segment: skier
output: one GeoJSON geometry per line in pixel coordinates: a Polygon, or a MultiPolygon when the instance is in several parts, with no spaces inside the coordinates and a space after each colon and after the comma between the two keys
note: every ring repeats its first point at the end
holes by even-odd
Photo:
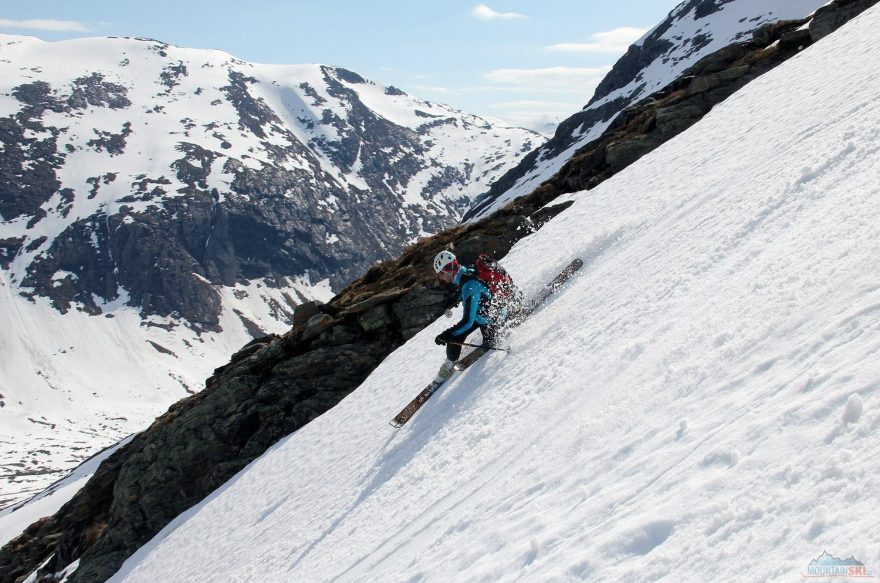
{"type": "Polygon", "coordinates": [[[480,329],[483,337],[483,344],[490,347],[494,346],[499,336],[499,329],[506,319],[508,310],[506,306],[498,305],[488,285],[478,278],[476,270],[459,264],[455,255],[446,249],[438,254],[434,260],[433,267],[440,281],[457,285],[457,294],[452,296],[450,304],[453,305],[460,300],[463,305],[462,319],[455,325],[446,330],[435,338],[437,345],[446,345],[446,360],[442,365],[434,382],[439,385],[451,376],[455,362],[459,359],[462,349],[461,343],[475,330],[480,329]]]}

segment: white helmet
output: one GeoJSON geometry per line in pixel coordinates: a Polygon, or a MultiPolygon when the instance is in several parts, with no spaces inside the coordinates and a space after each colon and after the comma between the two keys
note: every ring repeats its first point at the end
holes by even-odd
{"type": "Polygon", "coordinates": [[[458,265],[456,257],[453,253],[447,250],[444,250],[437,254],[434,259],[433,266],[436,273],[439,273],[452,264],[452,266],[447,269],[456,269],[458,265]]]}

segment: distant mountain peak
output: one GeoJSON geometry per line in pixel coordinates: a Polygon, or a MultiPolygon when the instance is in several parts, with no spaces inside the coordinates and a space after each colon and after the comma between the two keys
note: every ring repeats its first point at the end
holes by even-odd
{"type": "MultiPolygon", "coordinates": [[[[264,65],[245,62],[221,51],[190,49],[147,38],[95,38],[48,42],[29,37],[0,35],[0,279],[9,293],[0,297],[0,312],[23,314],[56,330],[57,341],[77,348],[58,359],[52,346],[23,346],[16,372],[0,390],[10,405],[3,413],[26,420],[37,406],[59,428],[72,428],[86,418],[93,427],[106,417],[92,411],[68,423],[58,386],[86,401],[101,400],[121,381],[132,401],[148,393],[151,405],[113,425],[121,432],[137,430],[167,405],[196,388],[215,365],[253,337],[289,329],[295,307],[307,300],[324,299],[377,261],[393,257],[415,240],[455,224],[478,192],[544,139],[524,129],[502,127],[368,80],[348,69],[326,65],[264,65]],[[136,354],[134,375],[110,374],[101,365],[136,354]],[[84,327],[119,340],[109,347],[79,332],[84,327]],[[38,406],[22,395],[36,396],[38,406]]],[[[0,340],[18,348],[27,330],[5,328],[0,340]]],[[[103,445],[118,436],[114,429],[103,436],[103,445]]],[[[16,435],[25,435],[32,424],[25,422],[16,435]]]]}

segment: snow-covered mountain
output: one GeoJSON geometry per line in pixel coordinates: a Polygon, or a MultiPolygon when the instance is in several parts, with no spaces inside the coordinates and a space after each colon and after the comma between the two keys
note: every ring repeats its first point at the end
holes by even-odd
{"type": "Polygon", "coordinates": [[[872,55],[879,51],[880,8],[873,9],[745,88],[695,126],[584,196],[573,194],[574,206],[514,248],[504,264],[532,291],[569,257],[582,256],[588,263],[579,279],[510,337],[512,354],[493,354],[445,386],[402,431],[385,424],[432,375],[443,356],[431,340],[447,323],[439,321],[396,352],[339,406],[286,439],[170,527],[127,563],[112,581],[403,581],[569,581],[718,580],[791,581],[826,549],[876,568],[880,560],[875,484],[880,470],[880,284],[880,189],[877,184],[880,81],[872,55]]]}
{"type": "Polygon", "coordinates": [[[467,220],[475,220],[486,216],[516,198],[530,193],[543,182],[553,176],[579,150],[600,136],[623,110],[666,86],[685,72],[702,58],[733,43],[747,40],[763,26],[782,20],[804,18],[823,5],[828,4],[828,0],[685,0],[670,12],[667,18],[633,44],[602,81],[587,105],[581,111],[560,123],[552,139],[532,152],[482,194],[465,216],[467,220]]]}
{"type": "MultiPolygon", "coordinates": [[[[876,259],[880,254],[880,189],[877,185],[880,79],[871,56],[879,50],[880,7],[875,7],[740,90],[692,127],[594,189],[569,195],[570,208],[515,246],[503,263],[531,294],[572,256],[587,262],[580,275],[509,338],[512,354],[492,354],[446,384],[401,431],[385,424],[432,377],[444,356],[432,338],[449,323],[438,320],[395,351],[337,406],[274,446],[201,503],[181,514],[123,565],[112,581],[359,581],[666,580],[799,580],[818,556],[848,557],[874,571],[880,559],[875,483],[880,467],[876,434],[880,424],[880,292],[876,259]]],[[[112,489],[112,511],[102,510],[87,496],[71,502],[64,537],[45,521],[0,554],[0,576],[26,576],[38,565],[83,582],[118,557],[121,539],[163,521],[144,509],[160,507],[162,479],[183,495],[203,476],[177,477],[185,469],[166,449],[205,442],[196,426],[221,434],[220,446],[241,433],[245,442],[256,440],[254,413],[288,406],[282,386],[308,366],[284,355],[284,338],[230,362],[229,389],[254,398],[224,402],[224,415],[190,426],[216,392],[203,391],[157,422],[153,441],[134,439],[129,458],[111,456],[86,489],[112,489]],[[167,441],[177,420],[182,441],[167,441]],[[252,406],[242,420],[232,415],[252,406]]],[[[348,322],[342,316],[324,329],[319,355],[341,354],[353,361],[373,348],[351,349],[348,322]]],[[[377,330],[388,307],[374,296],[343,309],[365,329],[377,330]]],[[[383,297],[408,297],[404,290],[387,290],[383,297]]],[[[207,459],[216,452],[204,450],[190,458],[207,459]]]]}
{"type": "Polygon", "coordinates": [[[0,35],[0,319],[0,416],[0,506],[46,486],[63,470],[130,432],[141,429],[171,403],[201,388],[204,378],[251,338],[289,329],[294,306],[311,299],[328,300],[340,286],[378,260],[395,256],[410,242],[456,223],[475,195],[544,139],[527,130],[492,126],[480,118],[420,100],[337,67],[314,65],[281,66],[246,63],[223,52],[182,48],[147,39],[103,38],[48,43],[29,37],[0,35]]]}

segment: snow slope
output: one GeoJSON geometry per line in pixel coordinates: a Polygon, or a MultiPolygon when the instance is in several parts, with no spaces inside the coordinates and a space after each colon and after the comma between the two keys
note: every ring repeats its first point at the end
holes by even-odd
{"type": "Polygon", "coordinates": [[[146,426],[171,404],[202,389],[206,377],[252,338],[236,314],[236,309],[272,333],[285,333],[290,325],[273,317],[272,305],[286,305],[285,293],[298,289],[302,297],[317,297],[326,302],[333,294],[329,290],[290,280],[290,288],[270,288],[257,281],[223,290],[223,332],[196,334],[166,318],[142,319],[138,309],[124,305],[104,306],[104,315],[98,318],[75,310],[62,315],[44,298],[37,298],[35,304],[18,295],[15,286],[0,273],[0,320],[5,328],[0,334],[0,420],[0,508],[33,496],[99,450],[146,426]],[[235,298],[234,290],[248,290],[248,295],[235,298]]]}
{"type": "Polygon", "coordinates": [[[873,9],[733,96],[694,127],[587,194],[542,230],[518,244],[505,262],[516,278],[533,291],[573,255],[587,261],[581,276],[510,337],[513,355],[493,354],[450,382],[400,431],[386,423],[434,373],[443,356],[431,339],[447,322],[437,322],[389,357],[356,392],[331,411],[274,447],[127,562],[114,582],[195,581],[646,581],[795,581],[819,555],[853,556],[875,572],[880,564],[877,477],[880,473],[880,282],[877,259],[880,255],[880,75],[876,67],[880,8],[873,9]]]}
{"type": "Polygon", "coordinates": [[[76,494],[88,481],[98,468],[102,462],[120,448],[128,444],[133,436],[124,439],[100,452],[79,465],[65,477],[31,498],[25,502],[0,510],[0,547],[19,535],[28,527],[41,518],[52,515],[76,494]]]}

